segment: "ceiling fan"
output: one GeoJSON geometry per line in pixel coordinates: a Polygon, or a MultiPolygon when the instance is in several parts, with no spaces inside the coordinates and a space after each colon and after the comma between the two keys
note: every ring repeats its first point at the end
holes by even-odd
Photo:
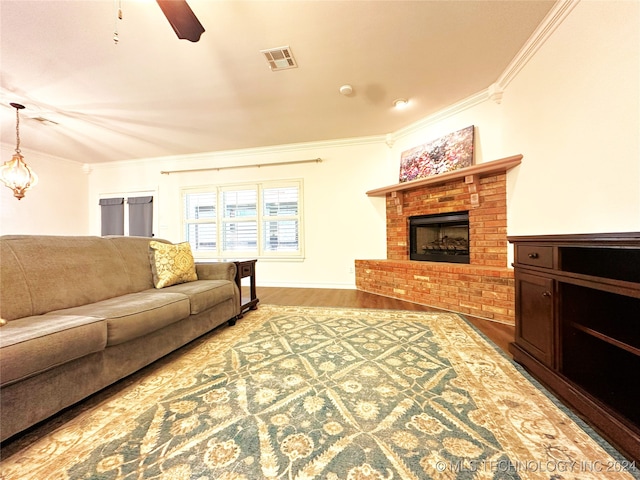
{"type": "Polygon", "coordinates": [[[206,31],[185,0],[156,0],[161,9],[175,32],[179,39],[185,39],[194,42],[198,42],[203,31],[206,31]]]}

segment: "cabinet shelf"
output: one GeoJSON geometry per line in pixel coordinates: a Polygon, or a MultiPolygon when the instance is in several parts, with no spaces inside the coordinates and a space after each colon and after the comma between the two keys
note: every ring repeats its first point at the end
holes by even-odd
{"type": "Polygon", "coordinates": [[[605,334],[601,332],[585,326],[576,322],[571,322],[570,325],[574,328],[610,344],[617,347],[627,351],[637,356],[640,356],[640,349],[623,341],[619,340],[614,337],[605,334]]]}
{"type": "MultiPolygon", "coordinates": [[[[640,299],[621,294],[574,284],[558,282],[558,292],[562,301],[559,307],[559,323],[582,331],[601,340],[640,356],[640,323],[637,319],[637,313],[640,309],[640,299]]],[[[563,355],[585,356],[590,352],[570,351],[563,351],[563,355]]]]}
{"type": "Polygon", "coordinates": [[[573,330],[564,333],[566,337],[563,341],[563,348],[569,351],[563,353],[561,373],[570,381],[577,385],[623,419],[626,425],[636,432],[640,431],[640,411],[637,407],[640,401],[640,386],[636,380],[638,370],[640,366],[640,357],[617,345],[613,344],[582,330],[573,330]]]}

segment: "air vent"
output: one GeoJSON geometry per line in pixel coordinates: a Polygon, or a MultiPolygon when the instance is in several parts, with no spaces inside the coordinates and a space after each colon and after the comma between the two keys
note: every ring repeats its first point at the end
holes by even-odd
{"type": "Polygon", "coordinates": [[[33,108],[29,113],[25,115],[29,119],[37,121],[41,123],[48,124],[58,125],[58,122],[44,115],[51,112],[45,112],[41,110],[37,110],[37,106],[35,112],[33,108]]]}
{"type": "Polygon", "coordinates": [[[28,117],[39,122],[47,124],[51,124],[58,125],[58,122],[55,121],[44,117],[40,115],[36,116],[30,117],[28,117]]]}
{"type": "Polygon", "coordinates": [[[271,70],[275,71],[293,68],[297,68],[297,64],[292,54],[290,47],[286,46],[261,51],[264,55],[268,63],[271,70]]]}

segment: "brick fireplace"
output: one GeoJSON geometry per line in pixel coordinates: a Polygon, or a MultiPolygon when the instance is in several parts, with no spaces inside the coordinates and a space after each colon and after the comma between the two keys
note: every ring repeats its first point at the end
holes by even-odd
{"type": "Polygon", "coordinates": [[[424,181],[416,181],[367,192],[370,196],[386,196],[387,260],[355,260],[356,286],[359,290],[493,320],[514,324],[514,277],[512,269],[507,268],[506,176],[508,168],[520,163],[520,156],[474,166],[424,181]],[[455,212],[469,211],[469,246],[470,264],[463,264],[409,260],[409,217],[455,212]]]}

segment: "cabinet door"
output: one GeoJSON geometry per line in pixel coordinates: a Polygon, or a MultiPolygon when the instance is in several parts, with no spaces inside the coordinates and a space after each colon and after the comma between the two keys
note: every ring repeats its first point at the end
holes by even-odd
{"type": "Polygon", "coordinates": [[[554,369],[554,351],[555,339],[553,290],[554,280],[544,277],[520,272],[516,269],[515,275],[516,287],[516,343],[529,353],[549,367],[554,369]]]}

